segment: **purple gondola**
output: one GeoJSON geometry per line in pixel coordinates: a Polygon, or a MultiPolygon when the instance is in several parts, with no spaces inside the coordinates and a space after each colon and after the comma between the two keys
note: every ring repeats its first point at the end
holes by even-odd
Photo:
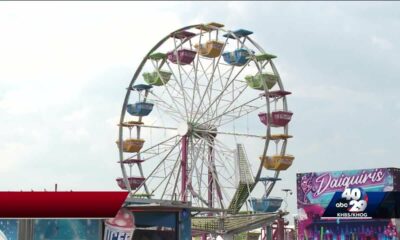
{"type": "Polygon", "coordinates": [[[177,50],[176,53],[173,51],[168,52],[167,55],[168,60],[173,63],[182,65],[186,65],[192,63],[195,57],[197,52],[195,51],[190,50],[186,49],[179,49],[181,50],[177,50]]]}

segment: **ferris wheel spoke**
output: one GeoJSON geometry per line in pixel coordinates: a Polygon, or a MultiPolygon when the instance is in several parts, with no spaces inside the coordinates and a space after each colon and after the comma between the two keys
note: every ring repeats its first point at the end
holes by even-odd
{"type": "MultiPolygon", "coordinates": [[[[244,89],[240,90],[238,95],[231,100],[228,100],[229,104],[222,107],[220,107],[220,105],[223,100],[222,95],[221,97],[217,104],[216,104],[214,113],[213,113],[212,117],[219,116],[216,114],[219,114],[219,109],[223,108],[222,113],[223,114],[229,112],[229,108],[237,101],[242,94],[247,88],[248,87],[247,84],[244,84],[237,88],[233,88],[232,93],[234,94],[237,89],[243,88],[244,89]]],[[[230,90],[226,95],[230,94],[231,92],[230,90]]]]}
{"type": "Polygon", "coordinates": [[[196,153],[195,150],[197,148],[195,148],[198,143],[199,145],[200,139],[197,139],[196,143],[193,143],[193,138],[190,138],[189,144],[190,142],[190,148],[191,164],[192,165],[188,175],[189,177],[189,181],[191,184],[193,177],[193,172],[197,165],[196,166],[197,162],[200,152],[199,151],[199,149],[196,153]]]}
{"type": "Polygon", "coordinates": [[[201,184],[202,176],[198,175],[199,171],[197,166],[200,153],[200,148],[195,147],[198,145],[201,145],[201,139],[197,139],[196,143],[193,143],[193,138],[191,138],[190,141],[190,148],[191,164],[191,168],[188,175],[189,182],[188,183],[189,187],[188,185],[189,190],[193,193],[194,191],[194,197],[198,197],[200,201],[207,203],[201,196],[201,191],[197,192],[194,190],[193,183],[193,173],[196,172],[196,180],[197,180],[196,184],[201,187],[201,184]]]}
{"type": "MultiPolygon", "coordinates": [[[[194,120],[197,113],[201,108],[202,113],[206,111],[204,110],[206,106],[203,105],[203,100],[206,94],[208,94],[208,89],[211,82],[211,79],[208,77],[207,72],[213,65],[212,61],[206,69],[204,69],[203,65],[200,60],[200,66],[203,72],[201,78],[203,77],[205,78],[207,82],[206,89],[201,89],[203,90],[203,94],[200,93],[199,95],[199,99],[200,101],[196,111],[196,114],[192,114],[194,113],[192,112],[191,122],[192,121],[194,120]]],[[[198,86],[200,86],[199,83],[198,86]]]]}
{"type": "MultiPolygon", "coordinates": [[[[207,95],[209,86],[212,81],[211,78],[209,78],[207,73],[212,66],[213,68],[213,62],[211,62],[205,69],[201,61],[199,61],[199,64],[202,70],[203,71],[201,77],[200,75],[200,79],[204,77],[205,78],[207,82],[206,89],[201,89],[203,90],[203,94],[199,93],[199,99],[200,101],[197,107],[197,109],[196,113],[201,109],[203,112],[205,107],[203,104],[203,101],[202,101],[206,93],[207,95]]],[[[193,112],[192,113],[191,121],[193,121],[194,117],[193,112]]],[[[200,84],[197,84],[198,87],[200,87],[200,84]]],[[[194,99],[193,100],[194,102],[194,99]]]]}
{"type": "MultiPolygon", "coordinates": [[[[149,151],[162,145],[163,144],[164,144],[174,139],[175,139],[175,142],[178,135],[175,135],[161,142],[146,149],[141,151],[140,153],[142,154],[146,154],[149,151]]],[[[128,158],[129,159],[133,159],[138,155],[137,153],[133,155],[128,158]]]]}
{"type": "Polygon", "coordinates": [[[172,112],[168,109],[165,108],[162,104],[158,103],[155,104],[156,108],[154,109],[156,109],[159,116],[158,119],[162,122],[160,123],[165,124],[164,119],[164,117],[165,115],[171,117],[169,118],[175,122],[175,123],[179,123],[181,118],[181,117],[178,113],[174,112],[172,112]]]}
{"type": "MultiPolygon", "coordinates": [[[[197,54],[196,57],[196,64],[193,63],[193,69],[195,69],[194,74],[193,86],[192,95],[192,100],[190,113],[192,114],[192,113],[194,109],[195,95],[196,89],[200,99],[200,97],[201,95],[198,88],[198,70],[200,58],[199,54],[197,54]]],[[[200,30],[200,32],[198,44],[200,47],[202,36],[202,30],[200,30]]],[[[192,115],[189,120],[192,121],[192,115]]],[[[193,48],[192,44],[191,43],[191,48],[193,48]]]]}
{"type": "Polygon", "coordinates": [[[169,110],[164,108],[162,105],[163,104],[155,104],[156,106],[156,108],[160,117],[158,118],[161,120],[162,124],[166,124],[165,123],[163,120],[164,113],[165,114],[170,115],[171,119],[175,121],[175,123],[179,123],[180,121],[180,117],[177,113],[169,111],[169,110]],[[162,112],[163,114],[160,113],[162,112]]]}
{"type": "Polygon", "coordinates": [[[261,135],[247,134],[243,133],[229,132],[214,131],[210,130],[198,130],[196,131],[207,133],[220,135],[219,134],[227,135],[238,136],[245,137],[260,138],[264,138],[266,137],[261,135]]]}
{"type": "MultiPolygon", "coordinates": [[[[203,179],[202,175],[203,177],[204,167],[206,165],[202,164],[200,166],[200,170],[199,174],[200,178],[198,186],[198,191],[201,196],[202,196],[202,187],[201,182],[202,184],[203,182],[204,186],[209,186],[205,184],[203,179]]],[[[204,142],[202,142],[202,144],[199,149],[199,152],[201,148],[201,152],[204,152],[206,146],[204,142]]],[[[208,203],[207,204],[208,206],[208,203]]]]}
{"type": "MultiPolygon", "coordinates": [[[[230,164],[230,168],[231,167],[233,171],[232,170],[233,175],[225,177],[223,174],[218,175],[221,177],[225,180],[228,185],[222,185],[224,186],[223,190],[227,190],[230,189],[236,190],[237,186],[237,182],[240,181],[240,177],[239,179],[235,178],[239,176],[236,173],[237,169],[235,168],[239,166],[235,165],[236,167],[234,167],[230,164]]],[[[219,161],[222,162],[221,169],[226,168],[226,167],[225,163],[232,163],[236,161],[236,158],[239,156],[232,156],[232,159],[235,161],[228,161],[224,159],[219,159],[219,161]]],[[[227,148],[223,143],[217,140],[215,144],[216,148],[217,149],[219,148],[217,147],[227,148]]],[[[229,197],[226,199],[233,199],[230,197],[232,197],[234,193],[232,191],[230,195],[227,191],[224,191],[224,194],[229,197]]],[[[250,194],[252,189],[248,188],[248,193],[250,194]]],[[[234,152],[233,154],[235,155],[236,153],[234,152]]],[[[252,178],[254,177],[252,176],[251,176],[252,178]]],[[[218,158],[216,158],[217,159],[218,161],[218,158]]]]}
{"type": "MultiPolygon", "coordinates": [[[[211,117],[215,115],[218,110],[218,106],[220,102],[224,97],[224,96],[229,94],[229,90],[228,92],[226,87],[225,89],[224,83],[222,82],[226,75],[226,74],[230,73],[229,74],[227,78],[228,82],[233,72],[234,66],[230,66],[221,76],[221,73],[219,65],[217,65],[219,82],[220,86],[220,89],[216,89],[210,88],[210,92],[212,90],[211,89],[218,93],[220,96],[218,99],[218,97],[214,99],[211,98],[211,93],[209,96],[208,107],[204,112],[203,110],[203,115],[205,112],[206,116],[207,114],[206,119],[211,117]],[[215,108],[212,108],[214,104],[215,108]]],[[[198,118],[201,118],[205,116],[202,116],[198,118]]]]}
{"type": "Polygon", "coordinates": [[[155,94],[151,93],[151,95],[158,99],[153,99],[152,100],[155,104],[157,108],[167,114],[172,115],[171,118],[177,122],[180,122],[181,116],[178,111],[176,111],[174,107],[173,107],[157,96],[155,94]]]}
{"type": "MultiPolygon", "coordinates": [[[[215,185],[217,193],[218,198],[220,203],[220,206],[223,210],[224,208],[223,201],[221,193],[221,185],[218,178],[218,173],[216,172],[215,163],[211,163],[207,160],[206,160],[204,161],[203,161],[211,174],[212,178],[212,181],[215,185]]],[[[203,139],[203,140],[205,143],[207,145],[212,148],[213,148],[213,145],[208,142],[208,141],[203,139]]],[[[193,133],[198,136],[196,137],[202,137],[196,133],[193,133]]],[[[207,183],[210,184],[210,183],[211,182],[207,183]]],[[[205,157],[204,159],[206,159],[205,157]]]]}
{"type": "Polygon", "coordinates": [[[164,157],[157,165],[154,169],[145,179],[142,183],[137,189],[134,193],[135,194],[148,180],[149,179],[153,176],[154,172],[159,168],[172,152],[179,144],[180,142],[179,140],[170,150],[164,157]]]}
{"type": "MultiPolygon", "coordinates": [[[[235,76],[230,80],[228,79],[227,83],[223,88],[223,89],[219,95],[218,93],[218,95],[213,101],[209,103],[207,109],[195,120],[195,123],[198,123],[207,112],[224,94],[223,94],[229,86],[233,83],[243,70],[244,70],[245,66],[243,66],[235,76]]],[[[197,111],[195,115],[196,117],[197,115],[197,111]]]]}
{"type": "Polygon", "coordinates": [[[178,65],[178,69],[179,77],[178,79],[171,67],[169,63],[167,61],[167,65],[173,75],[176,80],[176,82],[179,87],[180,91],[177,91],[182,95],[184,106],[185,111],[186,119],[189,119],[189,114],[188,110],[187,101],[191,101],[187,99],[188,97],[186,93],[186,91],[183,85],[182,78],[181,69],[183,69],[181,65],[179,63],[178,65]]]}
{"type": "MultiPolygon", "coordinates": [[[[222,55],[219,55],[215,65],[213,62],[213,67],[211,75],[207,84],[207,86],[201,99],[199,105],[202,105],[205,96],[209,89],[210,85],[212,85],[213,84],[214,76],[216,69],[216,64],[217,66],[220,60],[222,55]]],[[[222,47],[221,53],[224,50],[229,38],[226,38],[226,39],[222,47]]],[[[196,119],[199,109],[200,108],[198,108],[193,118],[194,119],[196,119]]],[[[202,113],[204,114],[207,110],[202,113]]]]}
{"type": "Polygon", "coordinates": [[[202,186],[208,186],[208,183],[203,180],[203,166],[205,166],[205,164],[202,164],[207,158],[204,153],[206,152],[206,146],[207,148],[206,140],[205,140],[199,135],[195,133],[196,134],[194,134],[197,139],[201,140],[200,143],[201,141],[200,146],[199,144],[197,148],[198,150],[198,158],[201,159],[200,166],[201,168],[198,173],[198,181],[197,183],[199,188],[198,192],[201,194],[202,191],[201,190],[202,186]]]}
{"type": "MultiPolygon", "coordinates": [[[[222,153],[226,154],[227,153],[232,154],[231,158],[234,158],[234,150],[225,145],[224,143],[216,138],[214,139],[214,143],[217,149],[220,151],[216,152],[219,158],[224,159],[222,155],[221,155],[222,153]]],[[[222,164],[226,163],[230,164],[234,161],[232,160],[228,161],[222,160],[222,164]]],[[[233,165],[229,165],[232,169],[233,169],[233,165]]]]}
{"type": "Polygon", "coordinates": [[[250,100],[238,106],[228,110],[228,108],[233,104],[229,104],[229,105],[224,111],[224,112],[217,116],[207,120],[204,122],[201,123],[203,124],[208,123],[213,121],[216,122],[215,120],[219,120],[222,117],[228,113],[234,112],[236,110],[240,109],[244,106],[253,102],[261,98],[259,97],[261,96],[257,96],[257,97],[250,100]]]}
{"type": "MultiPolygon", "coordinates": [[[[172,170],[167,172],[162,176],[159,177],[162,179],[155,189],[153,189],[152,193],[154,193],[159,188],[166,182],[166,184],[164,188],[163,193],[161,196],[161,199],[163,199],[165,193],[167,188],[168,188],[169,182],[171,178],[174,174],[176,168],[179,163],[178,161],[175,161],[171,169],[169,170],[172,170]]],[[[180,157],[180,153],[179,151],[178,158],[180,157]]],[[[166,169],[167,168],[162,169],[165,171],[166,169]]]]}
{"type": "MultiPolygon", "coordinates": [[[[180,107],[178,107],[177,103],[179,103],[179,101],[174,100],[178,97],[175,96],[175,98],[172,93],[170,91],[168,87],[165,87],[165,89],[168,94],[169,98],[170,98],[172,103],[176,106],[175,107],[176,112],[178,112],[180,116],[184,119],[185,117],[180,110],[180,107]]],[[[175,88],[173,88],[175,92],[177,92],[175,88]]],[[[180,103],[181,107],[185,108],[184,107],[183,105],[182,107],[182,103],[181,105],[180,103]]]]}
{"type": "MultiPolygon", "coordinates": [[[[171,192],[171,196],[170,200],[174,200],[174,196],[175,198],[176,199],[179,195],[180,197],[180,194],[179,189],[177,192],[177,187],[179,179],[179,174],[178,175],[177,173],[175,180],[173,190],[171,192]]],[[[181,166],[179,163],[178,172],[179,173],[181,171],[181,166]]]]}
{"type": "MultiPolygon", "coordinates": [[[[182,82],[182,78],[180,73],[179,71],[179,78],[177,78],[169,63],[167,62],[165,62],[169,69],[172,74],[176,80],[176,84],[177,82],[180,89],[180,91],[176,91],[176,90],[174,87],[173,90],[178,94],[182,94],[182,97],[184,101],[184,107],[186,110],[186,97],[182,82]],[[179,86],[179,82],[181,83],[179,86]]],[[[152,62],[154,67],[157,71],[157,72],[161,77],[161,74],[158,67],[152,62]]],[[[164,82],[163,78],[160,78],[164,85],[168,83],[164,82]]],[[[177,69],[180,71],[180,67],[177,69]]]]}
{"type": "Polygon", "coordinates": [[[229,99],[223,99],[222,96],[215,106],[215,110],[212,115],[211,117],[213,117],[219,114],[219,109],[224,109],[223,112],[228,110],[230,106],[231,106],[233,101],[236,101],[247,88],[247,84],[234,88],[232,91],[229,91],[224,95],[227,95],[231,93],[232,92],[234,93],[237,90],[239,90],[239,93],[233,100],[229,99]],[[228,105],[220,106],[221,102],[228,102],[228,105]],[[242,88],[244,89],[241,89],[242,88]]]}
{"type": "Polygon", "coordinates": [[[162,126],[150,125],[140,125],[140,127],[147,128],[163,129],[166,130],[175,130],[176,132],[177,128],[171,127],[162,126]]]}
{"type": "MultiPolygon", "coordinates": [[[[199,98],[201,97],[201,94],[197,84],[197,70],[195,73],[194,81],[190,75],[195,68],[194,63],[192,63],[193,67],[191,69],[189,73],[188,74],[184,68],[181,68],[184,73],[185,73],[186,79],[190,80],[191,83],[193,87],[192,88],[188,86],[186,87],[182,87],[185,89],[192,90],[192,96],[191,98],[189,93],[185,94],[187,95],[189,99],[188,102],[191,104],[190,109],[188,109],[189,113],[192,113],[193,111],[193,107],[201,107],[195,105],[195,101],[196,97],[195,94],[196,92],[199,98]]],[[[190,117],[191,119],[191,116],[190,117]]]]}
{"type": "Polygon", "coordinates": [[[160,145],[157,149],[151,150],[145,151],[147,152],[142,152],[144,155],[143,160],[145,160],[147,161],[154,158],[157,158],[158,156],[163,154],[169,150],[171,146],[167,145],[163,146],[160,145]]]}
{"type": "Polygon", "coordinates": [[[266,104],[265,103],[259,106],[242,106],[244,107],[248,107],[249,109],[250,110],[245,110],[241,109],[241,111],[239,111],[238,115],[232,117],[225,120],[227,121],[223,122],[224,117],[219,118],[219,120],[215,122],[218,122],[213,124],[219,127],[223,126],[234,121],[239,119],[244,116],[248,116],[249,114],[258,110],[264,107],[265,107],[266,104]]]}
{"type": "MultiPolygon", "coordinates": [[[[172,160],[174,161],[174,166],[168,177],[168,180],[164,188],[163,192],[161,196],[161,199],[164,199],[164,196],[168,196],[170,194],[166,194],[168,191],[172,193],[170,195],[171,197],[171,201],[174,194],[173,194],[175,190],[170,191],[172,190],[168,188],[173,179],[175,179],[174,183],[175,182],[177,182],[179,178],[179,172],[181,171],[181,167],[179,159],[181,158],[181,151],[179,151],[179,152],[176,159],[172,160]]],[[[173,188],[175,189],[175,187],[173,188]]]]}
{"type": "MultiPolygon", "coordinates": [[[[214,156],[214,158],[216,161],[216,163],[220,163],[219,164],[223,169],[227,170],[227,165],[224,163],[228,163],[231,171],[232,169],[233,171],[233,166],[231,165],[231,161],[228,160],[228,161],[222,156],[219,150],[219,149],[218,145],[214,143],[214,144],[207,145],[218,151],[214,151],[216,152],[216,156],[214,156]]],[[[207,157],[203,153],[201,157],[205,159],[207,157]]],[[[222,175],[222,170],[219,175],[223,176],[226,180],[228,178],[222,175]]],[[[230,149],[229,152],[231,152],[230,149]]],[[[231,157],[234,158],[234,156],[231,157]]],[[[233,172],[232,170],[231,172],[233,172]]]]}

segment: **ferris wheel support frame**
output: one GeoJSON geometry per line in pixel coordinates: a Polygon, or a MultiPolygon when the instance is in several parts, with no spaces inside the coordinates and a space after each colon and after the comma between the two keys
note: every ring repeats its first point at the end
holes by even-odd
{"type": "Polygon", "coordinates": [[[188,163],[187,162],[188,158],[187,157],[188,143],[188,139],[186,135],[183,135],[181,139],[181,150],[182,154],[181,159],[181,176],[182,180],[181,181],[181,201],[186,202],[187,200],[186,190],[187,188],[187,167],[188,163]]]}

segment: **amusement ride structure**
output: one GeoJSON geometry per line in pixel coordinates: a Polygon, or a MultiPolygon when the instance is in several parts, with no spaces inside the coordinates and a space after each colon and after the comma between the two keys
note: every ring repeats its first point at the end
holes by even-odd
{"type": "Polygon", "coordinates": [[[117,142],[122,176],[116,180],[120,188],[130,191],[130,199],[141,199],[150,203],[173,204],[177,202],[189,205],[193,215],[192,222],[192,230],[205,234],[213,234],[234,232],[242,226],[260,222],[258,226],[267,219],[274,219],[283,200],[269,196],[281,171],[288,169],[295,158],[285,152],[289,138],[288,125],[292,115],[287,106],[287,96],[291,93],[285,90],[281,78],[273,62],[275,56],[266,52],[252,37],[253,32],[243,29],[232,31],[225,29],[223,24],[215,23],[187,26],[167,35],[152,48],[141,62],[128,86],[122,108],[119,126],[119,138],[117,142]],[[265,194],[260,198],[251,195],[259,181],[265,183],[265,194]],[[251,214],[239,214],[244,205],[252,207],[251,214]],[[271,177],[261,176],[267,171],[271,177]]]}

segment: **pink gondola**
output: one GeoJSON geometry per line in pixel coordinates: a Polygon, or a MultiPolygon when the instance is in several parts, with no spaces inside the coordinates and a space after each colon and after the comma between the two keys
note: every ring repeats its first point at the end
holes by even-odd
{"type": "Polygon", "coordinates": [[[197,52],[195,51],[190,50],[186,49],[181,49],[176,51],[178,52],[176,53],[173,51],[168,52],[167,55],[168,60],[173,63],[178,64],[178,59],[180,65],[186,65],[192,63],[195,57],[197,52]]]}
{"type": "MultiPolygon", "coordinates": [[[[141,177],[129,177],[128,180],[131,190],[133,190],[139,187],[145,180],[145,178],[141,177]]],[[[118,185],[121,189],[125,190],[127,189],[124,181],[123,178],[117,178],[116,180],[118,184],[118,185]]]]}
{"type": "Polygon", "coordinates": [[[270,126],[275,127],[283,127],[287,125],[290,121],[293,114],[292,112],[284,111],[275,111],[271,113],[272,116],[270,117],[266,114],[268,113],[259,113],[258,115],[260,119],[261,122],[266,125],[270,124],[270,126]]]}

